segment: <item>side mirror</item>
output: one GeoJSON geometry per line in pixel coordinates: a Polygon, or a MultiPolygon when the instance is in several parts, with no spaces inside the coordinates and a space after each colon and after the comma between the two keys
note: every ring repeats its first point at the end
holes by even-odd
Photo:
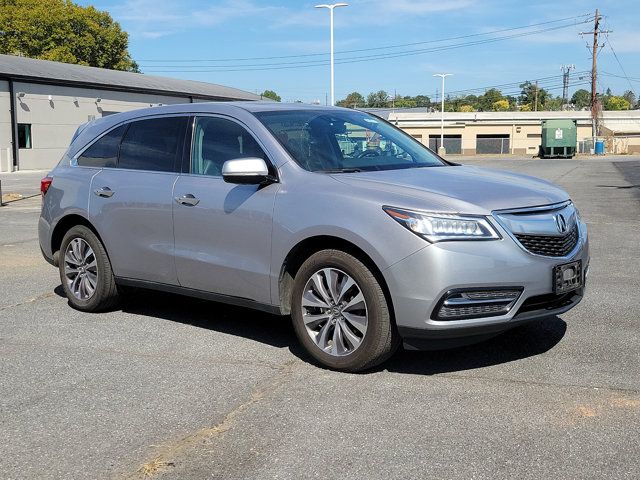
{"type": "Polygon", "coordinates": [[[223,164],[222,175],[225,182],[239,184],[262,184],[272,180],[266,163],[263,159],[251,157],[249,158],[243,158],[228,160],[223,164]]]}

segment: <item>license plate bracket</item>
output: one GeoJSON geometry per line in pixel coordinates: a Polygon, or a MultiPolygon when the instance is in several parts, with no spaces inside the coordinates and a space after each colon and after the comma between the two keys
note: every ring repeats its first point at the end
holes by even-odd
{"type": "Polygon", "coordinates": [[[553,271],[553,279],[554,293],[557,295],[566,293],[581,288],[583,285],[583,274],[582,261],[578,260],[568,263],[554,266],[553,271]]]}

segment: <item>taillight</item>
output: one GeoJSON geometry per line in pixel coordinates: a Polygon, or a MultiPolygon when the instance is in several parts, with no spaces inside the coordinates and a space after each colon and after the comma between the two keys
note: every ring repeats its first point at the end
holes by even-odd
{"type": "Polygon", "coordinates": [[[46,176],[48,177],[44,177],[41,181],[40,191],[43,199],[44,197],[52,183],[53,179],[52,177],[46,176]]]}

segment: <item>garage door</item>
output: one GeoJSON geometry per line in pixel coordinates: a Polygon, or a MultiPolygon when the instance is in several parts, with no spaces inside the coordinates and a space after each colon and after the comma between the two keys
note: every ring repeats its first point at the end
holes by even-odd
{"type": "MultiPolygon", "coordinates": [[[[446,150],[447,154],[462,154],[461,139],[461,135],[444,135],[444,146],[446,150]]],[[[434,151],[437,152],[440,146],[441,135],[429,135],[429,148],[434,151]]]]}
{"type": "Polygon", "coordinates": [[[508,135],[477,135],[476,140],[476,154],[506,154],[510,153],[510,136],[508,135]]]}

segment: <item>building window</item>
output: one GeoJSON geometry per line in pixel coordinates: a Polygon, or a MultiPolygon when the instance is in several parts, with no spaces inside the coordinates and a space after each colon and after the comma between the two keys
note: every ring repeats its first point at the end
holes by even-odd
{"type": "Polygon", "coordinates": [[[18,124],[18,147],[21,149],[32,149],[31,128],[31,124],[18,124]]]}

